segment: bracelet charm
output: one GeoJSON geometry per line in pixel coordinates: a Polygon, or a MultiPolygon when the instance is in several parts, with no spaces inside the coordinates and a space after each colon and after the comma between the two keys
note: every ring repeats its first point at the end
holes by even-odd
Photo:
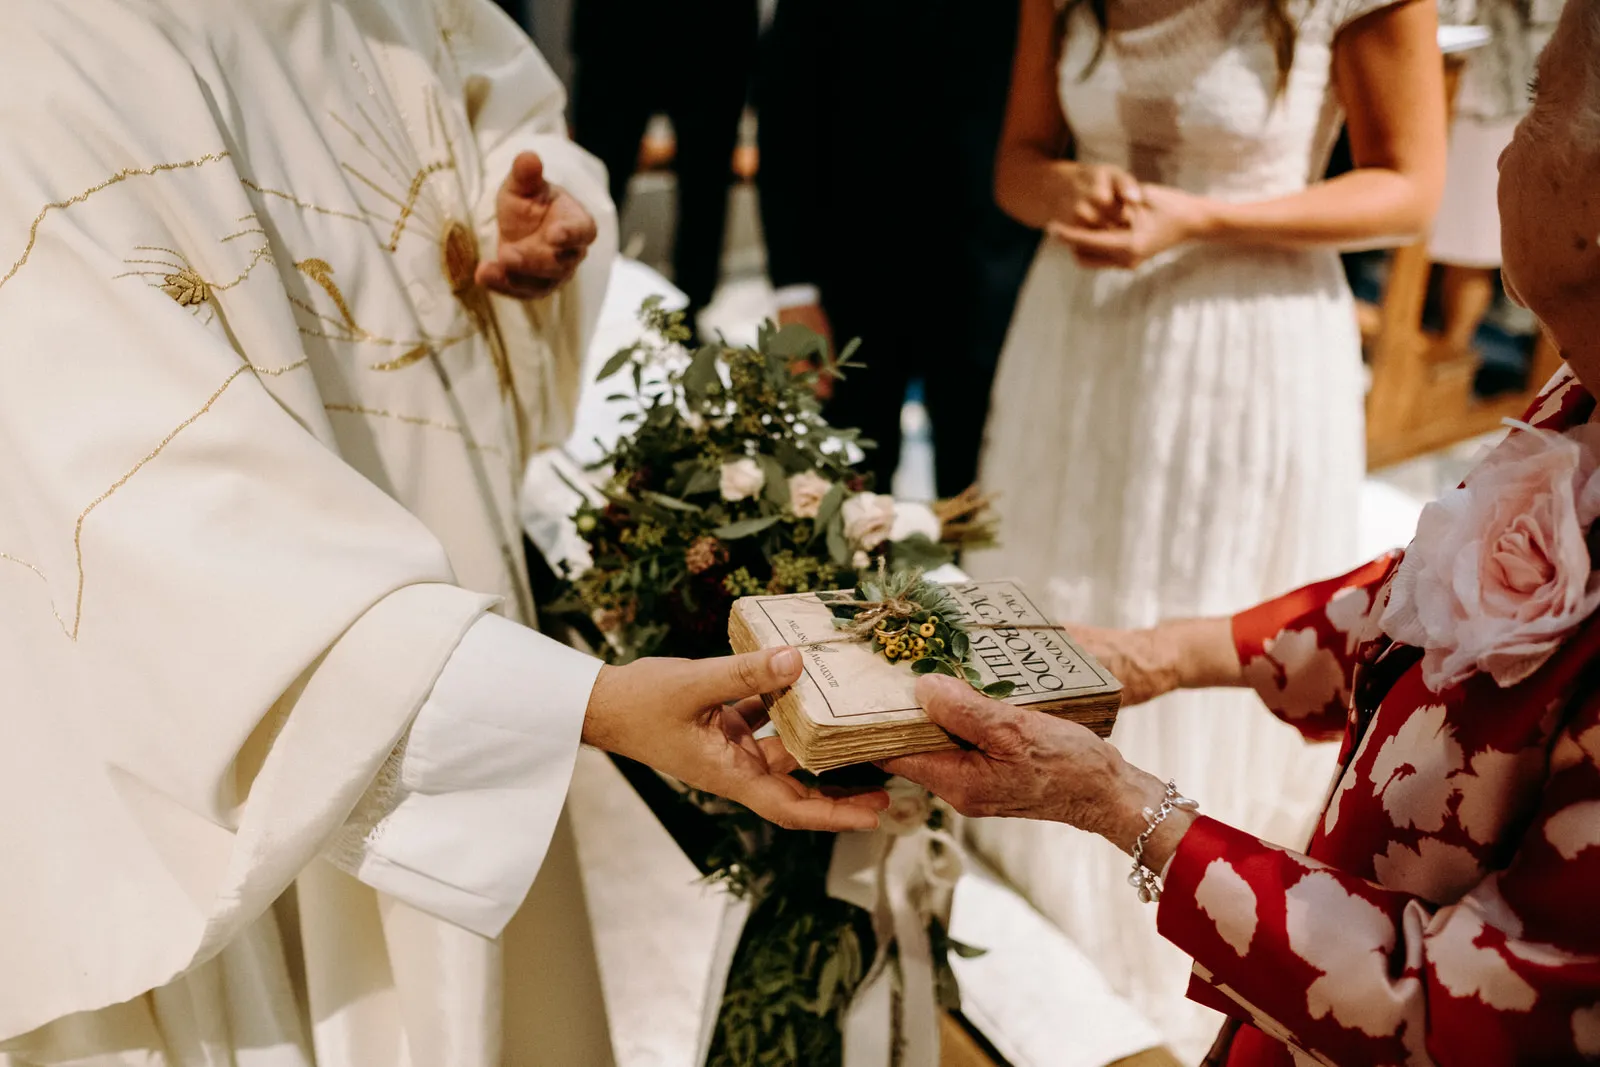
{"type": "Polygon", "coordinates": [[[1145,866],[1143,860],[1144,852],[1150,838],[1158,826],[1167,819],[1174,810],[1198,810],[1198,803],[1179,792],[1174,781],[1168,780],[1166,791],[1158,809],[1144,808],[1143,813],[1147,827],[1136,839],[1132,847],[1133,868],[1128,878],[1129,885],[1136,889],[1141,903],[1159,902],[1161,895],[1160,879],[1156,873],[1145,866]]]}

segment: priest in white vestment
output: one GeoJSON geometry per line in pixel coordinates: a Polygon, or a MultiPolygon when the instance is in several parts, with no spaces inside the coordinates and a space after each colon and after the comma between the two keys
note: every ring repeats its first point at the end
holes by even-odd
{"type": "Polygon", "coordinates": [[[761,746],[722,704],[793,680],[797,655],[607,668],[534,633],[514,501],[529,452],[566,435],[583,351],[616,241],[601,168],[565,140],[560,86],[518,30],[485,0],[6,0],[0,36],[0,888],[0,1065],[207,1067],[604,1067],[612,1057],[563,800],[579,740],[631,756],[791,825],[872,827],[881,797],[826,800],[767,770],[761,746]]]}

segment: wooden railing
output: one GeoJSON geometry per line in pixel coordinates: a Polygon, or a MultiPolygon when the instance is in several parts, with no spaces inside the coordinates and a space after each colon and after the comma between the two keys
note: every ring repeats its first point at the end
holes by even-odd
{"type": "MultiPolygon", "coordinates": [[[[1367,406],[1368,467],[1375,470],[1495,430],[1504,418],[1520,416],[1561,362],[1558,352],[1543,334],[1536,341],[1526,387],[1482,401],[1474,393],[1474,380],[1479,363],[1477,352],[1455,348],[1423,327],[1423,314],[1432,266],[1426,240],[1393,252],[1376,333],[1367,346],[1372,379],[1367,406]]],[[[1453,101],[1460,70],[1460,59],[1447,59],[1447,89],[1453,101]]]]}

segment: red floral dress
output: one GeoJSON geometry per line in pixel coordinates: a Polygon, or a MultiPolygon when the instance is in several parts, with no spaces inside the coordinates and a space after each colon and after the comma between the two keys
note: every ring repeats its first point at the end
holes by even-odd
{"type": "MultiPolygon", "coordinates": [[[[1246,676],[1275,713],[1313,739],[1344,737],[1339,773],[1308,849],[1294,853],[1203,817],[1187,832],[1169,868],[1158,919],[1161,932],[1196,960],[1189,996],[1234,1017],[1209,1061],[1233,1065],[1560,1064],[1600,1061],[1600,615],[1587,620],[1538,672],[1505,690],[1484,674],[1435,695],[1422,684],[1419,651],[1390,642],[1378,628],[1398,554],[1249,610],[1233,623],[1246,676]]],[[[1535,407],[1528,422],[1561,432],[1590,418],[1595,400],[1564,372],[1535,407]]]]}

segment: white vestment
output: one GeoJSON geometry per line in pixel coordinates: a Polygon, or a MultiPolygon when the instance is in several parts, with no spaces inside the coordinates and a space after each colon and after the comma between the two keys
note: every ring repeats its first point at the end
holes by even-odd
{"type": "Polygon", "coordinates": [[[611,1054],[569,832],[558,818],[596,665],[518,625],[531,620],[514,497],[527,450],[565,437],[616,234],[603,172],[565,139],[561,88],[519,31],[485,0],[8,0],[0,42],[0,883],[0,1064],[291,1067],[609,1063],[611,1054]],[[495,242],[495,190],[524,149],[599,219],[602,235],[577,279],[550,299],[524,304],[490,297],[470,285],[478,250],[495,242]]]}

